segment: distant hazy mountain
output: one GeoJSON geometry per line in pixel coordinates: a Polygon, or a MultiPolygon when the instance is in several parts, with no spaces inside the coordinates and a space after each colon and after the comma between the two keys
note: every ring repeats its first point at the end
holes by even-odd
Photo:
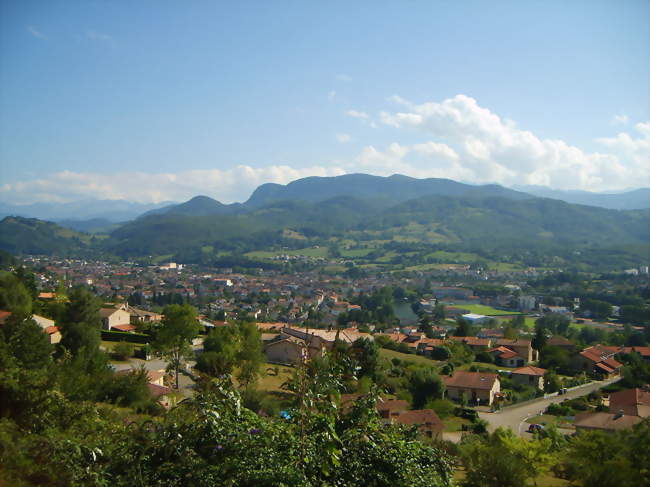
{"type": "Polygon", "coordinates": [[[643,209],[650,208],[650,188],[643,188],[621,193],[614,194],[608,193],[599,193],[575,190],[556,190],[549,188],[538,186],[517,186],[514,188],[536,196],[561,200],[569,203],[586,205],[612,209],[626,210],[643,209]]]}
{"type": "Polygon", "coordinates": [[[530,195],[496,185],[473,186],[446,179],[418,179],[401,175],[384,177],[361,174],[350,174],[333,177],[310,177],[296,180],[286,185],[270,183],[259,186],[244,205],[248,207],[259,207],[274,201],[285,200],[298,200],[312,202],[322,201],[341,196],[350,196],[362,199],[384,200],[388,205],[423,196],[433,195],[446,196],[496,196],[519,200],[530,198],[530,195]]]}
{"type": "Polygon", "coordinates": [[[67,203],[36,203],[28,205],[13,205],[5,203],[0,203],[0,218],[7,216],[19,216],[51,221],[103,219],[113,223],[127,221],[135,218],[145,212],[160,207],[168,205],[172,202],[164,202],[156,204],[137,203],[121,200],[81,200],[67,203]]]}
{"type": "Polygon", "coordinates": [[[171,214],[195,216],[205,216],[219,214],[227,214],[234,213],[241,210],[242,205],[238,203],[227,205],[207,196],[196,196],[186,202],[179,204],[174,204],[151,210],[141,215],[143,217],[160,214],[171,214]]]}

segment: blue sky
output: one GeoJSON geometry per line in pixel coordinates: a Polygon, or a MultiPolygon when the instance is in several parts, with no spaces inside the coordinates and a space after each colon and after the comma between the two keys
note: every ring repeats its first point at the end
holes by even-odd
{"type": "Polygon", "coordinates": [[[567,189],[613,190],[650,185],[650,1],[343,2],[239,1],[235,2],[25,1],[0,2],[0,200],[20,203],[73,200],[90,197],[144,201],[180,200],[202,193],[224,201],[245,200],[256,185],[271,181],[285,183],[298,177],[363,172],[384,175],[402,173],[420,177],[447,177],[472,183],[537,184],[567,189]]]}

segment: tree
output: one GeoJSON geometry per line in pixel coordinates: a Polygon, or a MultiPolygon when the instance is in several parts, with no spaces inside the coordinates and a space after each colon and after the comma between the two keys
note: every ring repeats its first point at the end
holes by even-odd
{"type": "Polygon", "coordinates": [[[51,363],[51,356],[53,348],[42,328],[32,320],[30,319],[19,324],[9,341],[9,347],[15,357],[21,366],[29,369],[33,369],[45,367],[51,363]]]}
{"type": "Polygon", "coordinates": [[[442,398],[445,390],[445,386],[440,377],[433,368],[427,367],[423,367],[415,370],[410,376],[408,386],[413,398],[413,405],[414,409],[420,409],[431,399],[437,399],[442,398]]]}
{"type": "Polygon", "coordinates": [[[198,358],[196,368],[202,372],[217,377],[231,374],[238,361],[238,356],[240,349],[240,337],[234,326],[221,326],[210,331],[204,341],[203,347],[204,351],[198,358]]]}
{"type": "Polygon", "coordinates": [[[461,444],[461,458],[466,470],[466,485],[485,487],[521,487],[527,485],[529,481],[535,479],[552,465],[553,457],[550,452],[551,440],[543,440],[528,441],[518,437],[509,429],[498,428],[495,432],[486,436],[472,435],[461,444]]]}
{"type": "Polygon", "coordinates": [[[237,355],[239,370],[237,375],[237,379],[241,387],[245,389],[252,383],[255,382],[259,374],[261,364],[264,362],[265,356],[262,347],[261,335],[256,325],[252,322],[244,322],[239,324],[238,329],[240,349],[237,355]]]}
{"type": "Polygon", "coordinates": [[[594,318],[604,320],[608,318],[612,313],[612,305],[606,301],[602,301],[593,299],[586,299],[581,305],[581,310],[585,311],[589,311],[594,318]]]}
{"type": "Polygon", "coordinates": [[[379,347],[375,342],[367,338],[363,337],[358,339],[352,344],[351,351],[360,367],[359,376],[363,376],[374,377],[379,359],[379,347]]]}
{"type": "Polygon", "coordinates": [[[457,320],[457,327],[454,332],[454,336],[464,337],[473,335],[473,332],[471,323],[465,319],[460,316],[457,320]]]}
{"type": "Polygon", "coordinates": [[[539,351],[543,349],[546,344],[547,340],[546,332],[542,326],[537,325],[535,330],[535,334],[531,342],[533,348],[539,351]]]}
{"type": "Polygon", "coordinates": [[[445,307],[443,304],[437,303],[434,308],[433,311],[432,317],[435,323],[439,323],[445,320],[446,316],[446,312],[445,307]]]}
{"type": "Polygon", "coordinates": [[[197,336],[200,328],[197,318],[196,310],[192,306],[188,305],[171,304],[167,306],[163,312],[163,317],[160,328],[157,331],[156,337],[152,347],[169,362],[168,368],[175,371],[175,387],[178,388],[179,371],[182,364],[185,359],[192,355],[191,340],[197,336]]]}
{"type": "Polygon", "coordinates": [[[67,349],[73,356],[79,353],[82,348],[91,354],[99,352],[101,320],[99,313],[100,305],[100,300],[87,290],[80,287],[74,289],[69,296],[69,301],[66,305],[61,322],[61,329],[62,339],[60,343],[61,347],[67,349]]]}
{"type": "Polygon", "coordinates": [[[0,275],[0,309],[8,311],[12,313],[12,320],[16,323],[20,322],[30,316],[32,312],[32,299],[30,293],[17,276],[3,271],[0,275]]]}

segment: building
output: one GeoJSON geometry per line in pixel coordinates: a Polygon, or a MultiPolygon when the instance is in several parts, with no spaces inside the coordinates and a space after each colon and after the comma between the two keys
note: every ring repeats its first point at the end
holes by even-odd
{"type": "Polygon", "coordinates": [[[496,346],[504,346],[514,351],[521,357],[524,359],[524,364],[528,364],[529,362],[537,360],[537,351],[532,348],[531,340],[517,339],[513,340],[504,338],[496,341],[496,346]]]}
{"type": "Polygon", "coordinates": [[[114,329],[122,331],[130,331],[134,328],[131,324],[131,314],[126,310],[126,306],[123,305],[118,307],[108,307],[100,309],[100,316],[102,321],[102,325],[105,330],[109,330],[114,329]],[[130,329],[120,329],[128,327],[130,329]]]}
{"type": "Polygon", "coordinates": [[[511,374],[513,382],[528,386],[532,386],[540,390],[544,391],[544,376],[548,370],[532,366],[526,366],[513,370],[511,374]]]}
{"type": "Polygon", "coordinates": [[[580,413],[575,416],[574,426],[577,432],[588,430],[597,430],[611,432],[630,428],[642,421],[642,418],[635,416],[630,416],[620,412],[618,413],[594,412],[596,413],[580,413]]]}
{"type": "Polygon", "coordinates": [[[620,351],[620,347],[608,347],[600,345],[596,345],[591,347],[586,348],[576,356],[574,360],[577,367],[587,373],[606,377],[610,377],[620,375],[620,371],[622,367],[621,363],[614,359],[615,354],[620,351]]]}
{"type": "Polygon", "coordinates": [[[497,374],[491,373],[460,371],[455,371],[452,376],[443,378],[447,391],[447,397],[454,400],[461,400],[464,394],[470,405],[471,404],[493,405],[496,395],[500,393],[500,382],[497,374]]]}
{"type": "Polygon", "coordinates": [[[536,297],[527,295],[522,295],[517,298],[518,309],[523,312],[527,312],[535,309],[536,303],[536,297]]]}
{"type": "Polygon", "coordinates": [[[48,338],[51,344],[55,344],[61,342],[62,336],[60,330],[55,324],[53,320],[43,317],[39,315],[33,315],[32,318],[43,330],[48,336],[48,338]]]}
{"type": "Polygon", "coordinates": [[[612,413],[622,413],[629,416],[635,416],[645,418],[650,416],[650,391],[644,390],[639,388],[635,388],[611,393],[609,399],[609,408],[612,413]]]}

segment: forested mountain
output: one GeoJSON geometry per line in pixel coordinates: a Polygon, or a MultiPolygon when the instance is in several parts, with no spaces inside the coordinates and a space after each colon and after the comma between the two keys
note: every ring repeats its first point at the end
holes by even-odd
{"type": "Polygon", "coordinates": [[[285,185],[270,183],[264,184],[258,187],[245,204],[248,207],[260,207],[271,202],[281,200],[296,200],[314,202],[322,201],[341,196],[352,196],[365,199],[373,199],[390,203],[396,203],[427,195],[456,196],[499,196],[516,200],[530,198],[530,195],[495,185],[474,186],[457,182],[452,180],[431,178],[427,179],[418,179],[401,175],[395,175],[388,177],[375,176],[364,174],[350,174],[333,177],[310,177],[297,180],[285,185]]]}
{"type": "Polygon", "coordinates": [[[15,255],[22,254],[42,254],[66,256],[78,254],[88,249],[91,240],[90,236],[65,228],[50,222],[20,217],[6,217],[0,223],[0,248],[15,255]]]}
{"type": "Polygon", "coordinates": [[[104,238],[95,238],[59,227],[51,223],[21,218],[7,218],[0,223],[0,248],[15,254],[53,254],[68,255],[88,251],[123,257],[176,256],[186,261],[211,261],[227,253],[238,255],[252,251],[313,246],[328,247],[339,242],[369,249],[406,244],[431,246],[440,245],[462,249],[486,249],[506,254],[514,249],[551,254],[589,249],[634,248],[637,256],[650,243],[650,210],[622,211],[570,204],[559,200],[534,197],[497,186],[472,186],[441,179],[420,180],[401,176],[385,178],[357,174],[332,178],[305,178],[286,185],[262,185],[245,204],[226,205],[205,196],[198,196],[185,203],[156,210],[119,226],[104,238]]]}

